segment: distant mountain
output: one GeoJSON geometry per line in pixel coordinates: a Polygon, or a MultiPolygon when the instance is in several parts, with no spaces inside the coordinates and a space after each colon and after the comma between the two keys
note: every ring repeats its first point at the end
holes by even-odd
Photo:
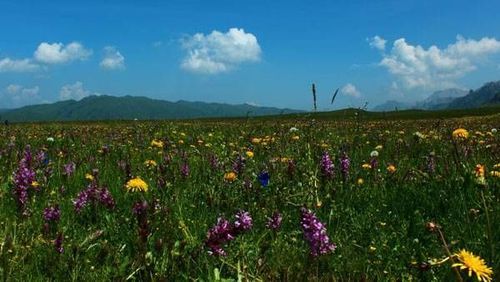
{"type": "Polygon", "coordinates": [[[444,109],[460,109],[481,107],[499,103],[500,97],[500,81],[487,83],[477,90],[472,90],[468,91],[454,88],[438,91],[435,92],[425,99],[412,104],[391,100],[377,106],[372,109],[375,111],[391,111],[396,109],[400,110],[407,109],[435,110],[444,109]]]}
{"type": "Polygon", "coordinates": [[[462,97],[468,94],[468,91],[462,89],[453,88],[444,90],[437,91],[432,94],[424,100],[416,103],[415,108],[420,109],[429,109],[427,110],[443,109],[447,108],[451,102],[452,102],[457,98],[462,97]]]}
{"type": "Polygon", "coordinates": [[[215,117],[235,117],[273,115],[295,113],[302,112],[297,110],[254,106],[247,104],[234,105],[218,103],[191,102],[185,101],[172,102],[144,97],[127,96],[121,97],[117,97],[104,95],[102,96],[89,96],[79,101],[71,100],[63,101],[50,104],[44,104],[27,106],[2,113],[1,118],[16,122],[23,121],[62,121],[85,120],[131,120],[136,118],[141,120],[152,119],[181,119],[215,117]]]}
{"type": "Polygon", "coordinates": [[[448,108],[453,109],[475,108],[476,107],[487,106],[493,104],[498,103],[498,96],[500,93],[500,80],[495,82],[490,82],[485,84],[480,88],[474,91],[470,91],[466,96],[456,99],[449,104],[448,108]]]}
{"type": "Polygon", "coordinates": [[[413,108],[414,105],[409,103],[401,102],[394,100],[389,100],[382,104],[378,105],[373,108],[373,111],[387,111],[404,110],[413,108]]]}

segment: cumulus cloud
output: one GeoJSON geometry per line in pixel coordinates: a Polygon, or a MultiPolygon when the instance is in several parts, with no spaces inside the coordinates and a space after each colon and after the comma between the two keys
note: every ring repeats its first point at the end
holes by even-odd
{"type": "Polygon", "coordinates": [[[39,65],[38,65],[34,63],[29,59],[21,59],[17,60],[15,59],[11,59],[7,57],[8,58],[1,59],[0,62],[0,72],[30,72],[35,71],[39,69],[39,65]]]}
{"type": "Polygon", "coordinates": [[[256,36],[251,33],[246,33],[243,29],[235,28],[231,28],[225,33],[215,30],[207,35],[200,33],[187,37],[182,40],[182,46],[187,52],[186,56],[181,63],[181,67],[186,70],[197,73],[213,74],[230,71],[240,64],[247,62],[256,62],[260,60],[261,53],[261,49],[257,40],[256,36]]]}
{"type": "Polygon", "coordinates": [[[82,82],[78,81],[73,84],[69,84],[62,86],[62,87],[59,93],[60,100],[68,100],[72,99],[77,101],[91,95],[99,95],[99,93],[92,92],[88,90],[84,89],[83,84],[82,82]]]}
{"type": "Polygon", "coordinates": [[[18,107],[30,104],[34,104],[40,102],[39,90],[39,86],[35,86],[30,88],[25,87],[21,85],[14,84],[10,84],[2,91],[0,91],[0,95],[1,101],[0,106],[9,108],[18,107]]]}
{"type": "Polygon", "coordinates": [[[384,51],[385,50],[385,46],[387,41],[381,37],[377,35],[375,36],[367,39],[369,43],[369,45],[373,48],[375,48],[379,50],[384,51]]]}
{"type": "Polygon", "coordinates": [[[361,93],[353,84],[349,83],[342,87],[341,92],[342,94],[353,97],[357,98],[361,97],[361,93]]]}
{"type": "Polygon", "coordinates": [[[434,45],[426,49],[419,45],[413,45],[407,42],[405,38],[401,38],[394,41],[392,48],[389,53],[383,53],[380,65],[386,68],[393,75],[397,78],[401,85],[409,89],[419,87],[427,89],[437,89],[456,85],[456,80],[475,70],[482,64],[487,61],[488,56],[493,54],[500,53],[500,42],[494,38],[485,37],[479,40],[466,39],[458,35],[455,43],[449,45],[445,48],[440,48],[434,45]]]}
{"type": "Polygon", "coordinates": [[[49,64],[60,64],[69,62],[77,60],[84,60],[88,58],[92,54],[92,50],[85,48],[81,43],[77,42],[72,42],[66,45],[59,43],[52,43],[42,42],[34,52],[34,58],[38,61],[42,63],[49,64]]]}
{"type": "Polygon", "coordinates": [[[116,70],[125,69],[125,59],[124,57],[115,47],[111,46],[108,46],[104,47],[104,57],[101,61],[100,64],[101,68],[107,69],[110,70],[116,70]]]}

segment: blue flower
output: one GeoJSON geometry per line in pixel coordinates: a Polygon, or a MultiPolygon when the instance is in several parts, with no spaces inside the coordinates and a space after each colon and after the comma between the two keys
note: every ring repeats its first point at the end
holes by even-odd
{"type": "Polygon", "coordinates": [[[261,171],[258,176],[258,180],[263,187],[267,187],[269,183],[270,177],[269,173],[266,171],[261,171]]]}

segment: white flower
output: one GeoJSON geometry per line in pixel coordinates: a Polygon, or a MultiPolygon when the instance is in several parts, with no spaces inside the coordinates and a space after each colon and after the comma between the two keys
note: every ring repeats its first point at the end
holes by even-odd
{"type": "Polygon", "coordinates": [[[299,130],[295,127],[291,127],[289,130],[290,133],[296,132],[299,130]]]}
{"type": "Polygon", "coordinates": [[[379,156],[379,152],[375,150],[371,152],[370,155],[372,157],[378,157],[379,156]]]}
{"type": "Polygon", "coordinates": [[[498,129],[495,128],[491,129],[491,132],[495,134],[496,132],[497,134],[497,130],[498,129]]]}
{"type": "Polygon", "coordinates": [[[47,140],[49,142],[54,142],[54,138],[52,137],[48,137],[47,140]]]}

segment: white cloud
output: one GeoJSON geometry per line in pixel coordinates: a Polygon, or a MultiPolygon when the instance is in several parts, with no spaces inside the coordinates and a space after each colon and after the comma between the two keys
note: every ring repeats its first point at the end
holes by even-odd
{"type": "Polygon", "coordinates": [[[456,85],[456,80],[477,69],[481,64],[485,62],[488,56],[496,53],[500,53],[500,42],[494,38],[485,37],[479,40],[469,39],[465,39],[461,36],[457,36],[456,42],[443,49],[433,45],[426,49],[419,45],[410,45],[403,37],[394,41],[393,46],[389,53],[384,53],[380,65],[384,67],[402,83],[399,84],[409,89],[418,87],[426,89],[437,89],[456,85]]]}
{"type": "Polygon", "coordinates": [[[68,100],[73,99],[78,101],[79,100],[88,96],[93,95],[101,95],[98,93],[94,93],[90,91],[83,88],[83,83],[79,81],[78,81],[73,84],[69,84],[62,86],[62,87],[59,94],[60,98],[60,100],[68,100]]]}
{"type": "Polygon", "coordinates": [[[59,43],[54,43],[50,44],[43,41],[34,52],[34,57],[37,61],[48,64],[58,64],[65,63],[77,60],[84,60],[88,58],[92,54],[92,50],[86,48],[80,43],[76,42],[72,42],[66,45],[59,43]]]}
{"type": "Polygon", "coordinates": [[[22,88],[22,86],[21,85],[11,84],[7,86],[6,89],[5,89],[8,94],[15,94],[19,92],[22,88]]]}
{"type": "Polygon", "coordinates": [[[342,94],[357,98],[359,98],[361,95],[360,91],[354,85],[350,83],[349,83],[342,87],[341,92],[342,94]]]}
{"type": "Polygon", "coordinates": [[[213,74],[229,71],[241,63],[250,62],[256,62],[260,60],[261,53],[261,49],[258,43],[256,36],[251,33],[246,33],[243,29],[235,28],[231,28],[228,32],[224,33],[213,30],[210,34],[206,35],[199,33],[186,38],[182,42],[182,46],[188,53],[180,65],[185,70],[198,73],[213,74]]]}
{"type": "Polygon", "coordinates": [[[111,46],[108,46],[104,47],[104,58],[101,60],[100,65],[102,68],[110,70],[115,70],[124,69],[125,67],[125,59],[124,57],[115,47],[111,46]]]}
{"type": "Polygon", "coordinates": [[[0,62],[0,72],[28,72],[35,71],[39,69],[39,65],[38,65],[34,63],[29,59],[22,59],[18,60],[14,59],[11,59],[7,57],[8,58],[1,59],[0,62]]]}
{"type": "Polygon", "coordinates": [[[38,86],[36,86],[29,88],[24,87],[20,85],[15,84],[11,84],[6,87],[4,91],[0,91],[0,95],[1,101],[0,106],[2,107],[13,108],[31,104],[35,104],[40,102],[39,90],[40,90],[38,86]]]}
{"type": "Polygon", "coordinates": [[[367,39],[369,43],[369,45],[373,48],[375,48],[379,50],[384,51],[385,50],[385,46],[387,41],[381,37],[377,35],[375,36],[367,39]]]}

